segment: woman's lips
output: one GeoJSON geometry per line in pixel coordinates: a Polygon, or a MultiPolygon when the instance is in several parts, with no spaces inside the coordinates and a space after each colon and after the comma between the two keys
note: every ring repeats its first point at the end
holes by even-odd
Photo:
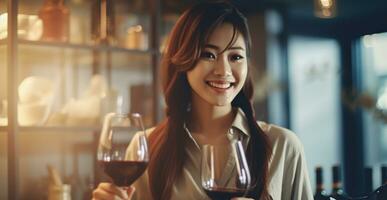
{"type": "Polygon", "coordinates": [[[218,91],[224,91],[231,88],[234,84],[233,82],[217,81],[207,81],[206,83],[212,88],[218,91]]]}

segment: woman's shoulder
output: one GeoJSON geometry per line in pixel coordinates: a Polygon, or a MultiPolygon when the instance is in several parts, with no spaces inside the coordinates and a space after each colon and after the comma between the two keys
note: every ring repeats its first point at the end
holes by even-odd
{"type": "Polygon", "coordinates": [[[290,149],[297,152],[302,150],[303,148],[302,143],[294,132],[286,128],[277,125],[271,124],[265,123],[267,122],[258,121],[257,123],[266,134],[274,149],[279,147],[284,148],[290,150],[290,149]]]}
{"type": "MultiPolygon", "coordinates": [[[[151,135],[155,128],[156,127],[151,127],[153,128],[147,128],[145,131],[145,133],[147,138],[151,135]]],[[[133,137],[132,141],[136,141],[138,140],[140,135],[144,133],[141,131],[139,131],[135,133],[133,137]]]]}
{"type": "Polygon", "coordinates": [[[145,131],[147,137],[154,131],[156,127],[150,127],[152,128],[147,128],[145,131]]]}
{"type": "Polygon", "coordinates": [[[164,120],[158,124],[157,124],[154,126],[146,129],[145,132],[147,137],[149,137],[152,133],[156,132],[160,132],[160,130],[163,130],[166,126],[168,122],[167,118],[166,120],[164,120]]]}

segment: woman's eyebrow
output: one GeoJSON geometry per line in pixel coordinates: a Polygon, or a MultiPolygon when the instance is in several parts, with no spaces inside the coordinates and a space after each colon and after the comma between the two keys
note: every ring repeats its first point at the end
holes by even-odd
{"type": "MultiPolygon", "coordinates": [[[[221,49],[217,46],[212,44],[207,44],[206,43],[205,48],[209,48],[214,49],[218,51],[221,49]]],[[[233,47],[229,47],[228,50],[245,50],[243,47],[239,46],[231,46],[233,47]]]]}

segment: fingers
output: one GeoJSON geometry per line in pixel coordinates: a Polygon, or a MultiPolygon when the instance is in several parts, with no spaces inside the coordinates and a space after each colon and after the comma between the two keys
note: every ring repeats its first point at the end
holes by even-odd
{"type": "Polygon", "coordinates": [[[131,186],[127,189],[128,200],[129,199],[131,199],[132,198],[135,191],[135,187],[131,186]]]}
{"type": "MultiPolygon", "coordinates": [[[[118,187],[111,183],[100,183],[97,188],[93,192],[93,200],[111,200],[124,199],[128,199],[128,193],[124,190],[118,187]]],[[[133,188],[133,192],[130,194],[133,195],[134,190],[133,188]]]]}

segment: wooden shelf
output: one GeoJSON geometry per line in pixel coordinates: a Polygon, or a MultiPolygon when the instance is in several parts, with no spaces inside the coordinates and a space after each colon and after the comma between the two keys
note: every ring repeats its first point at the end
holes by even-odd
{"type": "MultiPolygon", "coordinates": [[[[84,132],[91,132],[89,133],[97,132],[101,131],[101,127],[97,126],[92,126],[94,127],[88,126],[83,126],[85,127],[79,126],[22,126],[18,127],[19,132],[77,132],[75,133],[84,132]]],[[[9,129],[8,128],[7,126],[0,126],[0,132],[5,132],[9,129]]],[[[125,127],[115,127],[119,130],[127,130],[131,131],[132,130],[125,127]]]]}
{"type": "MultiPolygon", "coordinates": [[[[32,46],[47,47],[59,48],[74,49],[92,50],[99,51],[108,51],[121,53],[142,54],[150,54],[154,52],[150,50],[131,49],[120,47],[106,45],[102,45],[82,44],[78,44],[63,42],[57,42],[37,41],[33,41],[29,40],[19,39],[18,44],[28,45],[32,46]]],[[[1,40],[0,43],[1,45],[1,40]]]]}
{"type": "MultiPolygon", "coordinates": [[[[108,51],[120,53],[141,54],[146,54],[159,53],[154,51],[149,50],[131,49],[126,48],[122,47],[105,45],[82,44],[77,44],[65,42],[56,42],[38,41],[34,41],[22,39],[18,39],[18,44],[33,46],[46,47],[58,48],[73,49],[89,50],[102,51],[108,51]]],[[[0,39],[0,46],[7,45],[7,39],[0,39]]]]}
{"type": "Polygon", "coordinates": [[[62,132],[77,132],[75,133],[83,132],[87,132],[92,133],[100,131],[100,127],[94,126],[96,127],[78,127],[72,126],[74,127],[68,126],[23,126],[19,128],[20,132],[51,132],[55,133],[62,132]]]}

